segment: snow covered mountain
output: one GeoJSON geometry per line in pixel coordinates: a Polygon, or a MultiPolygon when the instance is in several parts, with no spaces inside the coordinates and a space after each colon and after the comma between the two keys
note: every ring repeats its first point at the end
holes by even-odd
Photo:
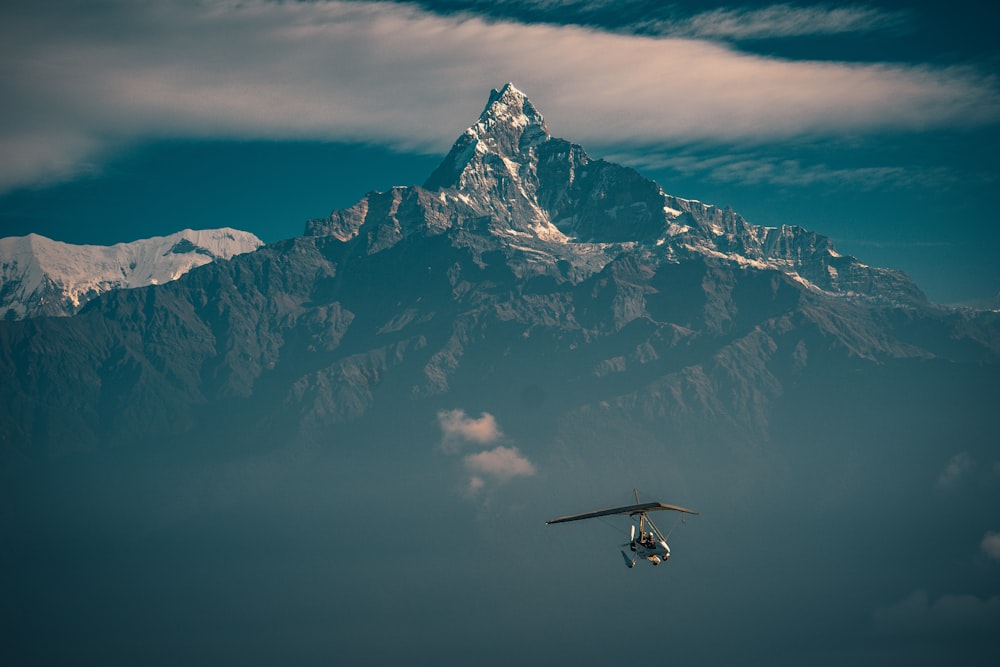
{"type": "Polygon", "coordinates": [[[67,244],[34,234],[22,237],[0,238],[0,318],[10,320],[49,315],[63,316],[75,314],[86,302],[107,291],[161,284],[175,280],[195,267],[255,250],[263,244],[254,234],[229,228],[209,230],[184,230],[170,235],[107,246],[67,244]]]}
{"type": "Polygon", "coordinates": [[[367,235],[370,253],[386,248],[408,234],[426,229],[442,231],[480,219],[484,232],[536,250],[528,261],[551,265],[561,259],[596,268],[626,247],[642,246],[672,261],[691,253],[742,266],[778,270],[814,292],[881,303],[926,304],[926,295],[901,271],[870,266],[836,251],[830,239],[800,226],[764,227],[752,224],[734,211],[668,195],[659,185],[630,168],[589,157],[581,146],[550,136],[543,117],[523,93],[510,84],[493,91],[477,123],[460,136],[444,160],[421,187],[395,188],[387,193],[371,192],[353,207],[307,224],[306,235],[333,235],[345,241],[359,234],[367,235]],[[386,214],[391,227],[383,228],[386,214]]]}

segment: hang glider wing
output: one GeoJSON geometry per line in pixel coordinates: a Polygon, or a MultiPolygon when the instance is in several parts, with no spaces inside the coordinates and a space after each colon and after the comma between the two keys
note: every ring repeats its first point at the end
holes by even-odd
{"type": "Polygon", "coordinates": [[[573,521],[612,515],[626,514],[630,515],[643,514],[650,511],[671,510],[689,514],[699,514],[696,511],[679,506],[657,502],[644,503],[613,508],[555,518],[545,523],[550,524],[573,521]]]}

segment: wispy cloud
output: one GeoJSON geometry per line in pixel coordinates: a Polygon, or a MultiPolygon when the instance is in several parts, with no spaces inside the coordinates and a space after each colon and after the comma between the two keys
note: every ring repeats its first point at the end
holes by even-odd
{"type": "Polygon", "coordinates": [[[995,560],[1000,560],[1000,532],[988,531],[984,536],[981,542],[981,549],[987,556],[995,560]]]}
{"type": "Polygon", "coordinates": [[[529,22],[542,22],[588,26],[621,32],[716,39],[739,40],[861,33],[903,28],[910,22],[909,14],[902,11],[890,11],[860,4],[839,6],[829,4],[804,7],[788,3],[780,3],[753,9],[722,7],[690,15],[671,3],[651,3],[646,0],[447,0],[398,0],[443,13],[463,12],[529,22]]]}
{"type": "Polygon", "coordinates": [[[689,177],[693,176],[721,183],[737,183],[743,185],[766,185],[782,187],[804,187],[820,185],[829,190],[873,191],[879,189],[934,188],[943,189],[960,180],[953,171],[942,167],[919,167],[891,165],[840,167],[832,167],[821,162],[810,162],[751,152],[719,154],[717,150],[700,153],[694,152],[654,152],[638,155],[626,152],[606,155],[607,159],[630,165],[640,170],[672,170],[689,177]]]}
{"type": "Polygon", "coordinates": [[[700,38],[718,38],[738,40],[778,38],[855,33],[864,33],[905,27],[910,17],[904,12],[889,12],[881,9],[857,5],[853,6],[816,6],[804,7],[787,4],[777,4],[771,6],[754,9],[719,8],[701,13],[686,19],[658,22],[658,32],[662,34],[700,38]]]}
{"type": "Polygon", "coordinates": [[[593,148],[629,144],[638,155],[648,146],[679,141],[767,141],[773,138],[974,126],[996,122],[1000,101],[996,78],[969,68],[792,61],[745,54],[723,44],[697,39],[637,37],[568,26],[531,25],[434,14],[405,5],[343,2],[276,3],[263,0],[109,1],[96,5],[56,0],[48,3],[5,3],[0,12],[0,133],[0,191],[66,177],[98,166],[117,149],[144,140],[172,137],[306,139],[369,141],[407,150],[443,152],[480,111],[488,88],[512,80],[546,112],[552,132],[593,148]]]}
{"type": "Polygon", "coordinates": [[[961,452],[951,458],[937,478],[936,484],[939,489],[950,489],[955,487],[975,469],[975,460],[966,452],[961,452]]]}
{"type": "Polygon", "coordinates": [[[875,610],[871,618],[875,629],[885,634],[927,634],[934,635],[989,631],[995,630],[997,624],[1000,620],[1000,596],[982,598],[972,595],[943,595],[932,601],[925,591],[917,590],[897,603],[875,610]]]}

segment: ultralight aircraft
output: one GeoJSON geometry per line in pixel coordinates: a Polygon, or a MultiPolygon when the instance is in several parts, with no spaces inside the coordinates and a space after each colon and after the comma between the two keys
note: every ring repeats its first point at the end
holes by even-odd
{"type": "Polygon", "coordinates": [[[622,550],[622,554],[629,568],[633,568],[639,559],[644,559],[656,565],[669,560],[670,552],[665,537],[646,513],[654,511],[671,510],[686,514],[697,515],[696,511],[675,505],[658,502],[639,503],[637,490],[635,492],[636,504],[553,518],[545,523],[550,524],[560,523],[614,515],[627,515],[634,520],[630,528],[629,542],[621,546],[629,548],[629,552],[622,550]],[[634,521],[638,516],[638,536],[636,532],[636,525],[634,521]]]}

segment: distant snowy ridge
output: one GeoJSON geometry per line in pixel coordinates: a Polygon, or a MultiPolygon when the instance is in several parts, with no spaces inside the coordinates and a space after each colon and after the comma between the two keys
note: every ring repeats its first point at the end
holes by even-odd
{"type": "Polygon", "coordinates": [[[88,301],[109,290],[133,288],[173,281],[198,266],[255,250],[264,244],[255,234],[229,228],[207,230],[184,230],[170,235],[105,246],[68,244],[35,234],[19,237],[0,238],[0,318],[9,320],[43,316],[66,316],[74,314],[88,301]]]}

